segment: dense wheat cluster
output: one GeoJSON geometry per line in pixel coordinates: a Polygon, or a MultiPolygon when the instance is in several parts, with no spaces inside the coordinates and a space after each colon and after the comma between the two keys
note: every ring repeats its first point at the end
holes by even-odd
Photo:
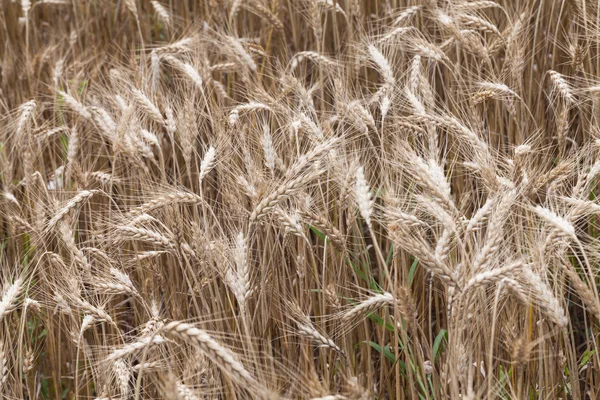
{"type": "Polygon", "coordinates": [[[0,397],[7,399],[559,399],[596,399],[600,394],[599,203],[596,198],[600,173],[600,11],[596,2],[583,0],[157,0],[3,0],[0,30],[0,397]]]}

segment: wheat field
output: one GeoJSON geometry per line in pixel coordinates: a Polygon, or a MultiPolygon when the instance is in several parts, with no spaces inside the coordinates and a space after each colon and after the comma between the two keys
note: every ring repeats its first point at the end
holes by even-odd
{"type": "Polygon", "coordinates": [[[358,399],[600,399],[600,203],[596,198],[600,176],[600,2],[585,0],[3,0],[0,15],[0,393],[1,399],[315,399],[327,400],[358,399]]]}

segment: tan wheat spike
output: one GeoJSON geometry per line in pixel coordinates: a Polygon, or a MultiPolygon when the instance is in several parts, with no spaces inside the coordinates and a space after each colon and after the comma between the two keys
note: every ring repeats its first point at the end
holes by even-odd
{"type": "Polygon", "coordinates": [[[481,225],[485,223],[488,219],[488,216],[492,209],[492,208],[498,200],[498,197],[489,197],[486,201],[472,216],[469,220],[467,226],[465,230],[465,234],[468,234],[479,229],[481,225]]]}
{"type": "Polygon", "coordinates": [[[252,57],[244,47],[239,39],[239,38],[228,36],[226,36],[226,41],[230,46],[233,52],[240,63],[240,65],[245,67],[252,72],[256,72],[258,68],[256,63],[252,57]]]}
{"type": "Polygon", "coordinates": [[[458,11],[465,11],[463,12],[481,10],[487,8],[502,8],[501,5],[494,1],[486,0],[475,0],[477,1],[461,2],[452,6],[458,11]]]}
{"type": "Polygon", "coordinates": [[[542,279],[540,275],[535,273],[529,268],[522,269],[523,279],[538,305],[541,312],[544,312],[554,323],[563,328],[568,325],[569,321],[561,304],[552,291],[542,279]]]}
{"type": "Polygon", "coordinates": [[[184,38],[180,40],[167,45],[156,48],[155,50],[158,55],[167,54],[177,54],[186,53],[190,51],[191,47],[194,43],[194,37],[187,37],[189,38],[184,38]]]}
{"type": "Polygon", "coordinates": [[[563,270],[571,283],[576,294],[582,301],[590,312],[600,321],[600,302],[598,298],[595,294],[593,290],[580,278],[579,274],[575,271],[573,267],[565,264],[563,264],[563,270]]]}
{"type": "Polygon", "coordinates": [[[165,339],[159,335],[155,335],[142,338],[138,341],[127,344],[120,348],[114,350],[107,356],[105,360],[109,362],[113,362],[118,360],[140,352],[145,349],[155,345],[159,345],[165,343],[165,339]]]}
{"type": "Polygon", "coordinates": [[[389,31],[384,35],[377,41],[380,44],[385,44],[389,42],[391,42],[397,39],[410,32],[411,32],[415,31],[413,27],[397,27],[389,31]]]}
{"type": "Polygon", "coordinates": [[[231,63],[222,63],[214,64],[209,67],[210,72],[218,73],[219,72],[231,72],[235,71],[237,67],[237,63],[233,63],[229,62],[231,63]]]}
{"type": "Polygon", "coordinates": [[[77,245],[74,238],[74,233],[70,225],[67,221],[60,221],[58,224],[58,230],[61,236],[62,241],[69,252],[71,256],[74,260],[86,273],[91,271],[91,267],[87,259],[87,258],[77,245]]]}
{"type": "Polygon", "coordinates": [[[20,114],[17,121],[15,133],[20,138],[24,131],[26,126],[29,122],[37,106],[36,100],[30,100],[19,107],[20,114]]]}
{"type": "Polygon", "coordinates": [[[290,167],[286,172],[286,177],[291,178],[302,173],[310,167],[322,157],[333,149],[341,142],[340,138],[332,138],[320,143],[308,152],[300,156],[290,167]]]}
{"type": "Polygon", "coordinates": [[[114,182],[118,182],[118,179],[114,178],[112,174],[101,171],[94,171],[89,173],[89,176],[93,177],[94,179],[103,184],[106,184],[112,181],[114,182]]]}
{"type": "Polygon", "coordinates": [[[563,236],[569,238],[575,238],[575,227],[566,219],[560,216],[548,209],[541,206],[536,206],[533,210],[539,217],[549,224],[563,236]]]}
{"type": "Polygon", "coordinates": [[[501,280],[506,277],[510,277],[519,273],[514,271],[523,266],[523,262],[519,260],[503,267],[497,268],[479,273],[472,278],[467,282],[463,288],[463,294],[482,286],[489,285],[501,280]]]}
{"type": "Polygon", "coordinates": [[[384,79],[385,84],[389,87],[393,86],[395,82],[394,74],[391,67],[390,63],[380,50],[375,46],[372,45],[368,47],[368,52],[371,58],[376,65],[379,71],[382,75],[384,79]]]}
{"type": "Polygon", "coordinates": [[[98,288],[105,293],[128,294],[136,296],[139,296],[139,294],[133,283],[128,275],[124,273],[113,267],[109,269],[111,277],[115,280],[102,279],[94,281],[93,285],[98,288]]]}
{"type": "Polygon", "coordinates": [[[17,278],[12,285],[5,285],[2,297],[0,301],[0,322],[10,313],[17,307],[17,302],[19,297],[23,290],[24,283],[22,278],[17,278]]]}
{"type": "Polygon", "coordinates": [[[133,95],[137,105],[143,111],[153,120],[160,125],[164,125],[165,121],[162,114],[156,105],[143,93],[137,89],[132,89],[131,92],[133,95]]]}
{"type": "Polygon", "coordinates": [[[82,104],[73,97],[65,92],[60,90],[57,90],[58,93],[64,101],[66,105],[78,114],[84,118],[89,120],[92,116],[88,109],[82,104]]]}
{"type": "Polygon", "coordinates": [[[141,370],[145,371],[162,370],[165,368],[163,364],[162,363],[157,361],[152,361],[154,362],[150,362],[140,363],[135,365],[131,368],[135,371],[139,371],[141,370]]]}
{"type": "Polygon", "coordinates": [[[148,202],[134,208],[129,211],[130,216],[137,216],[141,214],[148,213],[160,208],[172,205],[181,204],[195,204],[202,201],[200,197],[192,193],[184,192],[174,192],[153,199],[148,202]]]}
{"type": "Polygon", "coordinates": [[[238,14],[242,4],[243,0],[232,0],[230,8],[229,17],[229,21],[232,22],[238,14]]]}
{"type": "Polygon", "coordinates": [[[315,52],[309,51],[302,51],[304,52],[299,52],[294,55],[290,63],[290,70],[293,71],[296,69],[303,60],[309,60],[316,64],[320,64],[326,67],[336,67],[337,63],[329,58],[325,56],[315,52]]]}
{"type": "Polygon", "coordinates": [[[11,215],[13,216],[8,216],[8,219],[18,231],[20,231],[24,233],[27,232],[34,232],[34,228],[25,220],[15,215],[11,215]]]}
{"type": "Polygon", "coordinates": [[[278,203],[292,195],[301,189],[315,179],[325,171],[319,168],[318,164],[309,171],[304,174],[298,176],[287,180],[280,185],[272,192],[261,200],[251,213],[250,218],[250,223],[254,222],[264,216],[274,208],[278,203]]]}
{"type": "Polygon", "coordinates": [[[4,386],[8,378],[9,371],[8,364],[8,355],[5,350],[4,347],[4,343],[0,341],[0,392],[2,392],[4,386]]]}
{"type": "Polygon", "coordinates": [[[398,25],[408,21],[409,20],[419,11],[423,8],[420,4],[416,6],[412,6],[405,9],[399,14],[398,15],[393,22],[392,25],[398,25]]]}
{"type": "Polygon", "coordinates": [[[124,3],[128,10],[133,14],[137,21],[138,17],[138,12],[136,2],[135,0],[125,0],[124,3]]]}
{"type": "Polygon", "coordinates": [[[325,9],[329,11],[335,12],[340,14],[347,18],[347,16],[344,10],[340,5],[340,4],[336,2],[333,0],[316,0],[318,4],[324,8],[325,9]]]}
{"type": "Polygon", "coordinates": [[[411,232],[406,231],[402,226],[392,223],[389,227],[391,238],[399,247],[404,248],[417,258],[438,277],[453,287],[460,289],[460,285],[456,276],[456,272],[447,265],[443,261],[438,259],[435,254],[423,239],[411,232]]]}
{"type": "Polygon", "coordinates": [[[174,248],[174,245],[170,239],[157,232],[146,229],[129,226],[118,226],[116,229],[118,234],[117,236],[117,240],[124,240],[128,239],[133,240],[138,240],[152,244],[172,249],[174,248]]]}
{"type": "Polygon", "coordinates": [[[466,14],[462,14],[458,19],[460,23],[470,28],[474,28],[482,31],[494,33],[496,35],[501,37],[502,35],[496,26],[489,22],[481,18],[471,15],[466,14]]]}
{"type": "Polygon", "coordinates": [[[100,107],[93,106],[88,108],[88,109],[91,114],[92,118],[96,124],[105,135],[110,139],[114,139],[115,135],[116,135],[117,125],[113,118],[109,115],[107,111],[100,107]]]}
{"type": "Polygon", "coordinates": [[[367,224],[370,230],[372,228],[371,216],[373,211],[373,201],[371,198],[370,189],[364,175],[364,170],[362,166],[357,169],[355,177],[355,194],[359,209],[361,215],[367,224]]]}
{"type": "Polygon", "coordinates": [[[572,104],[575,101],[572,88],[562,74],[559,73],[553,70],[549,70],[548,74],[555,88],[562,97],[568,104],[572,104]]]}
{"type": "Polygon", "coordinates": [[[96,317],[98,321],[105,321],[111,324],[116,326],[115,322],[107,312],[103,308],[94,306],[88,301],[77,296],[74,296],[73,301],[74,304],[85,312],[89,313],[96,317]]]}
{"type": "Polygon", "coordinates": [[[509,210],[513,205],[517,195],[515,190],[504,192],[500,199],[488,226],[486,240],[485,242],[477,254],[473,263],[473,270],[477,273],[485,271],[488,267],[493,256],[498,250],[503,237],[503,227],[509,214],[509,210]]]}
{"type": "Polygon", "coordinates": [[[250,372],[238,361],[233,353],[214,339],[204,330],[197,328],[190,324],[179,321],[173,321],[164,326],[163,331],[168,334],[179,338],[195,346],[214,362],[225,374],[229,375],[233,378],[240,384],[245,385],[250,389],[258,389],[264,392],[262,386],[250,372]]]}
{"type": "Polygon", "coordinates": [[[266,110],[270,111],[271,107],[265,104],[257,102],[248,102],[250,103],[243,104],[236,107],[229,113],[229,117],[228,121],[231,126],[235,126],[240,118],[240,112],[245,111],[243,112],[249,111],[266,110]]]}
{"type": "Polygon", "coordinates": [[[203,83],[202,77],[195,67],[189,64],[182,61],[171,55],[164,55],[160,57],[166,61],[178,70],[189,78],[202,93],[204,92],[203,83]]]}
{"type": "Polygon", "coordinates": [[[152,0],[151,3],[156,13],[166,25],[170,25],[171,19],[170,15],[167,9],[161,4],[158,1],[152,0]]]}
{"type": "Polygon", "coordinates": [[[237,236],[235,242],[235,247],[233,250],[233,265],[224,272],[224,280],[227,285],[234,294],[239,304],[241,315],[245,315],[247,308],[247,301],[253,293],[251,288],[252,282],[251,271],[247,259],[247,242],[243,232],[240,232],[237,236]]]}
{"type": "Polygon", "coordinates": [[[243,7],[244,7],[254,12],[259,16],[265,19],[276,29],[280,31],[284,29],[283,23],[278,19],[276,15],[271,12],[270,10],[257,0],[248,0],[241,3],[243,7]]]}
{"type": "Polygon", "coordinates": [[[354,320],[356,318],[367,315],[374,312],[382,307],[394,304],[395,300],[392,294],[386,292],[384,293],[375,295],[359,303],[348,311],[342,315],[342,319],[347,322],[354,320]]]}
{"type": "Polygon", "coordinates": [[[175,383],[178,394],[182,400],[199,400],[201,399],[197,396],[196,396],[193,390],[182,383],[183,382],[176,381],[175,383]]]}
{"type": "Polygon", "coordinates": [[[340,354],[345,357],[345,354],[334,341],[326,337],[322,334],[315,328],[310,320],[303,320],[297,322],[298,333],[303,336],[311,340],[315,343],[320,347],[326,347],[336,351],[340,354]]]}
{"type": "Polygon", "coordinates": [[[128,363],[123,360],[119,359],[113,363],[113,368],[115,372],[117,381],[119,386],[119,390],[122,398],[128,398],[130,394],[131,390],[129,382],[131,373],[129,368],[128,363]]]}
{"type": "Polygon", "coordinates": [[[343,249],[345,246],[345,241],[344,237],[340,231],[329,221],[319,215],[305,211],[300,210],[298,211],[304,222],[318,229],[325,235],[326,235],[331,242],[340,249],[343,249]]]}
{"type": "Polygon", "coordinates": [[[276,217],[279,223],[284,229],[287,234],[293,235],[300,238],[304,240],[309,240],[304,233],[304,229],[300,223],[297,213],[291,214],[279,208],[275,208],[273,211],[274,216],[276,217]]]}
{"type": "Polygon", "coordinates": [[[214,147],[210,146],[206,152],[201,162],[200,166],[199,181],[201,182],[210,172],[214,168],[216,164],[216,151],[214,147]]]}
{"type": "Polygon", "coordinates": [[[99,192],[98,190],[83,190],[78,192],[75,196],[68,201],[66,205],[59,210],[50,220],[48,223],[48,227],[51,228],[55,226],[58,222],[62,220],[73,210],[80,207],[85,202],[95,194],[99,192]]]}

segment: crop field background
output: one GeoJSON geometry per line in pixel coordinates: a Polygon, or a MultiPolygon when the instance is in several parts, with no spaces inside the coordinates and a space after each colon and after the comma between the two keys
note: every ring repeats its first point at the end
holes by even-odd
{"type": "Polygon", "coordinates": [[[587,0],[87,0],[2,0],[0,8],[0,399],[320,399],[324,400],[413,399],[600,399],[599,191],[600,165],[600,2],[587,0]]]}

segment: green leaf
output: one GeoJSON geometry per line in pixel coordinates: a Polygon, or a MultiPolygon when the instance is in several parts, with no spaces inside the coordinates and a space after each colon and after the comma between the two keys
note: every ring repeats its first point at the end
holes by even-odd
{"type": "Polygon", "coordinates": [[[65,153],[65,159],[68,152],[69,140],[66,134],[65,135],[64,133],[59,136],[59,139],[63,147],[64,155],[65,153]]]}
{"type": "Polygon", "coordinates": [[[86,88],[88,84],[88,81],[86,80],[84,80],[79,83],[78,94],[81,95],[82,95],[86,88]]]}
{"type": "Polygon", "coordinates": [[[383,349],[381,345],[371,341],[367,341],[362,343],[367,343],[373,348],[381,354],[383,353],[388,360],[393,363],[397,360],[395,356],[389,347],[390,346],[385,346],[383,349]]]}
{"type": "Polygon", "coordinates": [[[412,285],[414,278],[414,277],[419,260],[416,257],[413,262],[409,271],[408,277],[409,285],[412,285]]]}
{"type": "Polygon", "coordinates": [[[325,234],[315,227],[309,224],[309,229],[312,231],[320,238],[324,241],[327,240],[327,236],[325,234]]]}
{"type": "Polygon", "coordinates": [[[42,376],[42,377],[40,380],[40,390],[41,394],[44,399],[48,399],[49,397],[49,385],[48,380],[46,377],[42,376]]]}
{"type": "Polygon", "coordinates": [[[394,247],[395,246],[391,245],[386,260],[386,265],[388,265],[389,266],[391,261],[394,249],[394,247]]]}
{"type": "Polygon", "coordinates": [[[394,331],[394,327],[391,323],[386,323],[383,318],[379,317],[377,314],[371,313],[372,314],[368,314],[368,318],[370,319],[379,325],[384,327],[388,331],[392,332],[394,331]]]}
{"type": "Polygon", "coordinates": [[[383,353],[386,358],[391,362],[397,364],[400,369],[400,373],[406,378],[406,374],[407,368],[405,363],[399,359],[396,359],[394,353],[389,346],[383,347],[376,343],[371,341],[366,341],[362,343],[367,343],[374,349],[381,354],[383,353]]]}
{"type": "Polygon", "coordinates": [[[343,258],[345,259],[346,263],[350,265],[358,276],[366,282],[370,282],[370,279],[368,279],[366,274],[361,270],[347,257],[343,258]]]}
{"type": "Polygon", "coordinates": [[[433,350],[432,348],[434,359],[434,364],[440,354],[440,349],[442,342],[447,340],[448,335],[448,331],[442,328],[436,337],[436,338],[433,345],[433,350]]]}
{"type": "Polygon", "coordinates": [[[586,350],[583,355],[581,361],[579,365],[579,369],[582,369],[589,361],[592,355],[593,356],[595,354],[595,350],[586,350]]]}

